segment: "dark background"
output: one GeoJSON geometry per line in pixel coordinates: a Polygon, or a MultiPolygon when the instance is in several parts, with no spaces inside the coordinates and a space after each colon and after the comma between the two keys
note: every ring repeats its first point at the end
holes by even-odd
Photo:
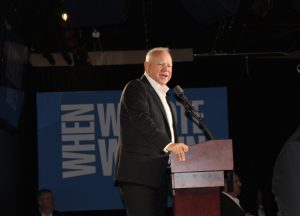
{"type": "MultiPolygon", "coordinates": [[[[276,207],[271,190],[272,169],[277,156],[285,141],[300,124],[299,102],[300,92],[299,56],[299,5],[294,1],[279,0],[275,1],[253,0],[236,1],[237,7],[230,10],[224,9],[230,7],[221,1],[212,1],[203,8],[198,5],[203,1],[157,1],[153,0],[111,1],[86,1],[81,5],[83,13],[76,12],[79,16],[68,23],[62,23],[57,16],[63,7],[74,8],[75,0],[62,2],[46,0],[38,1],[5,0],[0,2],[1,20],[0,43],[1,50],[0,85],[23,91],[25,95],[18,126],[11,125],[3,115],[0,119],[0,157],[2,206],[6,216],[19,214],[34,215],[36,208],[35,196],[38,184],[37,167],[36,92],[57,91],[121,90],[129,80],[142,76],[143,65],[130,65],[96,66],[90,65],[86,53],[90,51],[129,50],[142,50],[157,46],[167,46],[172,49],[179,48],[192,48],[194,53],[194,62],[174,62],[173,77],[170,83],[171,88],[179,84],[182,88],[226,86],[228,91],[229,131],[233,140],[235,167],[241,176],[242,186],[241,202],[245,209],[255,214],[256,208],[256,192],[259,188],[263,192],[265,209],[268,216],[276,215],[276,207]],[[33,67],[28,61],[21,64],[17,62],[10,63],[2,52],[6,41],[16,42],[28,48],[28,60],[31,53],[41,53],[51,62],[51,52],[71,53],[75,62],[73,66],[59,67],[33,67]],[[100,32],[100,38],[93,38],[91,34],[95,30],[100,32]],[[13,79],[21,80],[18,85],[13,79]],[[195,4],[192,8],[186,4],[195,4]],[[21,67],[14,67],[17,63],[21,67]]],[[[71,212],[67,215],[122,215],[122,211],[99,211],[92,212],[71,212]]]]}

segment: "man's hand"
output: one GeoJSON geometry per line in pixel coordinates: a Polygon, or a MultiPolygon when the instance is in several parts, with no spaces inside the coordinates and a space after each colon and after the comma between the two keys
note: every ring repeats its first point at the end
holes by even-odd
{"type": "Polygon", "coordinates": [[[182,143],[174,143],[170,145],[169,145],[167,149],[167,151],[171,152],[172,153],[176,154],[178,160],[181,161],[185,161],[185,152],[188,152],[188,146],[186,144],[182,143]]]}

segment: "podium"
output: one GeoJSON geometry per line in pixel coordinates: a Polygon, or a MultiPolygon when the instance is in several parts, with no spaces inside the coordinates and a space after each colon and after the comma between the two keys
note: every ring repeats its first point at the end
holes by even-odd
{"type": "Polygon", "coordinates": [[[189,145],[189,150],[186,154],[186,161],[178,161],[175,155],[171,154],[171,172],[173,196],[173,216],[220,216],[220,187],[224,185],[224,170],[233,170],[233,159],[232,140],[227,139],[225,140],[210,140],[200,144],[189,145]]]}

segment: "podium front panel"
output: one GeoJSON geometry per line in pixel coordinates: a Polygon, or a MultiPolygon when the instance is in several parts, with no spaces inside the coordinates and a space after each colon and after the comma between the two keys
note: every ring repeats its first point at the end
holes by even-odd
{"type": "Polygon", "coordinates": [[[215,187],[224,186],[224,175],[223,171],[217,171],[213,172],[199,172],[179,173],[173,173],[172,176],[172,187],[173,189],[184,188],[188,188],[209,187],[215,187]]]}
{"type": "Polygon", "coordinates": [[[173,206],[173,216],[220,216],[220,189],[217,187],[209,187],[205,188],[197,188],[179,189],[175,190],[175,194],[173,206]]]}

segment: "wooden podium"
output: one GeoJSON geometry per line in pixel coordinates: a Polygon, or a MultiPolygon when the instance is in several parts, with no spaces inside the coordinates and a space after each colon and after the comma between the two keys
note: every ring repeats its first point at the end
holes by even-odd
{"type": "Polygon", "coordinates": [[[200,144],[190,145],[185,161],[178,161],[175,155],[171,155],[171,172],[173,195],[173,216],[220,216],[220,187],[224,185],[224,170],[233,170],[233,161],[232,140],[228,139],[229,140],[210,140],[200,144]]]}

